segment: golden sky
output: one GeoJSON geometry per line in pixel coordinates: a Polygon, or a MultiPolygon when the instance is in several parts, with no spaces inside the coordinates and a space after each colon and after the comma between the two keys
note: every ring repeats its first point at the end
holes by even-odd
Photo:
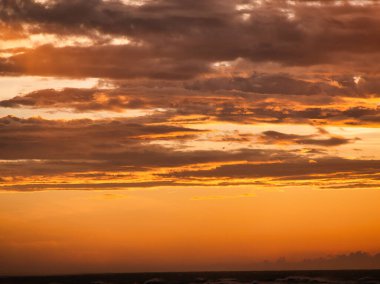
{"type": "Polygon", "coordinates": [[[378,1],[331,1],[242,0],[220,1],[155,0],[135,1],[105,0],[0,0],[0,256],[0,274],[31,274],[140,271],[219,270],[266,268],[264,260],[274,261],[283,257],[304,267],[306,258],[331,257],[363,251],[370,257],[380,251],[380,208],[377,204],[380,196],[380,69],[380,7],[378,1]]]}

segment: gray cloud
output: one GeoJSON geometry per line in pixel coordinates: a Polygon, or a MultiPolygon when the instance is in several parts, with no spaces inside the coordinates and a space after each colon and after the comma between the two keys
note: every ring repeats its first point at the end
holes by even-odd
{"type": "Polygon", "coordinates": [[[282,144],[280,143],[295,144],[305,145],[326,146],[326,147],[337,146],[347,144],[352,142],[354,140],[338,136],[331,136],[327,138],[318,138],[318,135],[305,135],[287,134],[275,131],[265,131],[258,137],[263,143],[282,144]]]}
{"type": "MultiPolygon", "coordinates": [[[[204,131],[171,125],[175,123],[214,121],[251,124],[258,123],[300,123],[318,125],[328,124],[377,126],[380,121],[380,107],[370,101],[380,95],[379,75],[380,43],[377,39],[380,32],[380,12],[378,0],[364,5],[352,5],[348,2],[338,5],[333,1],[320,1],[318,5],[307,5],[306,1],[265,1],[260,5],[238,0],[226,1],[207,0],[203,1],[169,0],[146,1],[143,5],[127,5],[119,1],[85,0],[54,0],[44,4],[31,0],[20,1],[4,0],[0,2],[0,33],[5,39],[22,38],[41,33],[55,35],[64,41],[66,36],[85,36],[93,42],[88,46],[62,46],[47,45],[0,50],[11,54],[0,58],[0,75],[30,75],[83,78],[92,77],[103,78],[115,84],[115,87],[85,89],[39,90],[0,101],[0,107],[66,110],[81,112],[106,110],[120,112],[130,109],[152,110],[152,115],[128,119],[75,120],[67,121],[5,117],[0,119],[0,166],[2,182],[23,177],[41,175],[83,174],[90,179],[107,179],[107,172],[147,172],[160,168],[178,168],[174,171],[156,176],[160,185],[172,184],[177,179],[255,178],[266,177],[279,180],[313,179],[315,175],[327,176],[340,173],[373,177],[380,168],[378,160],[352,160],[327,156],[325,151],[310,149],[303,154],[276,150],[242,149],[231,151],[185,149],[175,145],[175,141],[194,139],[204,131]],[[184,166],[193,166],[201,163],[220,163],[213,169],[180,169],[184,166]],[[129,44],[114,45],[111,39],[124,36],[130,40],[129,44]],[[157,140],[171,140],[172,148],[161,146],[157,140]],[[326,155],[325,159],[309,159],[314,155],[326,155]],[[226,68],[213,64],[228,61],[226,68]]],[[[260,136],[261,142],[276,144],[283,143],[329,147],[342,145],[355,141],[323,133],[316,135],[301,135],[267,131],[260,136]]],[[[238,135],[234,138],[216,137],[214,140],[246,142],[253,136],[238,135]]],[[[151,186],[151,183],[133,183],[137,186],[151,186]]],[[[128,186],[128,176],[122,176],[128,186]]]]}
{"type": "Polygon", "coordinates": [[[254,74],[247,78],[243,77],[222,78],[222,77],[209,79],[192,83],[187,86],[189,89],[196,90],[206,90],[210,91],[225,90],[236,90],[246,92],[252,92],[266,94],[304,95],[314,95],[328,92],[337,94],[341,93],[339,88],[331,86],[325,83],[310,83],[306,81],[292,78],[288,75],[284,74],[254,74]]]}
{"type": "Polygon", "coordinates": [[[292,161],[288,161],[275,163],[259,164],[250,164],[246,163],[242,164],[226,165],[219,166],[214,169],[208,170],[190,171],[181,171],[165,175],[180,178],[192,178],[202,177],[213,178],[256,178],[269,177],[273,178],[294,177],[302,175],[325,175],[326,177],[330,174],[345,172],[348,179],[351,174],[377,174],[380,169],[380,160],[354,160],[330,157],[312,160],[304,159],[299,159],[292,161]]]}
{"type": "MultiPolygon", "coordinates": [[[[271,95],[243,93],[232,91],[220,91],[214,92],[186,90],[178,86],[172,87],[123,87],[112,89],[82,89],[68,88],[60,90],[49,89],[36,91],[9,99],[0,101],[0,107],[16,108],[23,107],[39,108],[72,109],[78,112],[107,110],[116,112],[120,112],[130,109],[142,109],[153,110],[158,108],[162,109],[160,117],[155,113],[156,122],[160,121],[165,122],[168,118],[180,115],[201,115],[208,116],[210,120],[228,121],[244,123],[268,122],[277,123],[318,123],[322,124],[331,123],[346,124],[350,125],[371,124],[376,125],[380,120],[380,108],[374,105],[373,107],[356,105],[343,107],[339,106],[339,101],[327,99],[324,107],[320,106],[326,99],[323,95],[316,106],[310,105],[305,97],[297,101],[294,96],[288,95],[275,96],[271,95]],[[292,107],[295,101],[299,104],[297,108],[292,107]]],[[[336,138],[330,142],[340,142],[336,138]]],[[[305,96],[295,96],[299,98],[305,96]]]]}
{"type": "Polygon", "coordinates": [[[363,76],[357,77],[358,81],[355,83],[355,75],[348,75],[334,76],[322,78],[314,78],[314,82],[303,79],[298,79],[289,74],[274,73],[259,74],[261,73],[255,73],[248,77],[220,77],[203,80],[197,80],[187,84],[187,88],[193,90],[216,91],[223,90],[259,93],[271,95],[275,94],[286,95],[300,95],[304,96],[321,95],[348,97],[361,97],[378,96],[380,93],[379,77],[375,76],[363,76]],[[335,84],[331,84],[334,80],[335,84]]]}
{"type": "Polygon", "coordinates": [[[294,154],[278,150],[242,149],[234,151],[206,150],[187,150],[165,147],[152,143],[157,140],[156,135],[175,135],[167,139],[175,139],[177,133],[200,133],[196,130],[180,127],[161,125],[156,126],[133,124],[124,119],[112,120],[82,120],[60,121],[46,120],[38,118],[24,119],[13,117],[5,117],[0,120],[0,160],[0,171],[2,177],[14,177],[42,175],[57,175],[96,171],[101,172],[129,172],[146,171],[169,167],[178,167],[203,163],[242,161],[280,160],[292,158],[294,154]]]}
{"type": "MultiPolygon", "coordinates": [[[[302,0],[291,6],[285,1],[267,2],[250,9],[237,10],[235,5],[246,3],[238,0],[225,2],[210,0],[200,2],[176,0],[149,1],[140,6],[129,6],[117,1],[85,0],[68,1],[56,0],[47,5],[40,4],[31,0],[23,1],[1,1],[0,20],[7,25],[30,24],[29,33],[43,32],[61,35],[68,34],[91,36],[95,42],[92,47],[76,47],[56,48],[49,46],[39,47],[3,60],[0,66],[3,72],[13,72],[32,75],[123,78],[140,77],[178,79],[190,78],[210,71],[209,66],[216,61],[225,61],[244,58],[253,62],[275,62],[288,66],[308,66],[325,64],[352,67],[356,70],[378,70],[374,59],[379,56],[379,43],[375,40],[379,32],[379,11],[377,1],[361,6],[345,4],[339,6],[330,1],[320,1],[321,5],[306,5],[302,0]],[[102,35],[117,35],[128,36],[134,44],[122,46],[111,46],[101,40],[102,35]],[[249,16],[245,21],[242,17],[243,14],[249,16]]],[[[307,88],[307,92],[315,92],[315,87],[307,88]]]]}
{"type": "MultiPolygon", "coordinates": [[[[361,251],[357,251],[344,254],[331,255],[317,258],[304,259],[299,261],[292,261],[281,258],[276,261],[255,262],[253,266],[259,270],[313,270],[344,270],[351,269],[355,270],[360,269],[378,269],[380,266],[380,253],[372,254],[361,251]]],[[[331,273],[325,272],[322,278],[316,273],[320,277],[313,277],[305,273],[300,272],[293,275],[276,279],[273,281],[284,283],[341,283],[347,281],[351,281],[355,278],[354,282],[372,281],[372,277],[356,278],[351,275],[344,275],[343,273],[339,276],[337,276],[336,271],[331,271],[331,273]],[[330,275],[334,275],[334,277],[328,276],[330,275]]]]}

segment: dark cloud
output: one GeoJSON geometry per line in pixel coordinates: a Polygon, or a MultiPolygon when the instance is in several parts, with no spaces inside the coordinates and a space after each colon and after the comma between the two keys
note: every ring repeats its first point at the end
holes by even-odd
{"type": "Polygon", "coordinates": [[[313,95],[326,93],[332,93],[337,94],[341,93],[339,88],[323,83],[314,83],[292,78],[288,75],[284,74],[254,74],[247,78],[243,77],[237,77],[227,78],[221,77],[200,81],[196,81],[193,83],[187,85],[188,88],[194,90],[206,90],[210,91],[225,90],[236,90],[246,92],[252,92],[266,94],[304,95],[313,95]]]}
{"type": "MultiPolygon", "coordinates": [[[[58,154],[49,152],[39,153],[37,148],[32,158],[29,151],[16,146],[18,153],[12,155],[12,153],[6,154],[2,153],[2,159],[8,161],[0,163],[1,171],[4,176],[11,175],[48,175],[71,172],[98,171],[126,171],[128,172],[141,171],[163,167],[179,167],[187,165],[193,165],[201,163],[208,163],[242,161],[253,161],[274,160],[283,159],[294,155],[282,151],[251,149],[243,149],[231,152],[219,151],[203,151],[199,150],[195,151],[183,151],[157,146],[136,146],[117,152],[107,148],[94,152],[82,149],[82,153],[75,152],[76,158],[69,156],[67,149],[58,149],[58,145],[49,145],[56,146],[58,154]],[[71,160],[64,160],[58,159],[65,154],[71,160]],[[10,162],[15,159],[24,161],[19,162],[10,162]],[[46,156],[50,153],[50,157],[46,156]],[[29,161],[24,160],[33,159],[29,161]]],[[[78,146],[74,146],[72,150],[74,152],[78,146]]],[[[87,145],[90,150],[92,145],[87,145]]],[[[19,143],[24,146],[26,143],[19,143]]]]}
{"type": "Polygon", "coordinates": [[[125,46],[111,45],[84,47],[68,47],[56,48],[50,45],[44,45],[6,59],[2,59],[0,63],[0,72],[7,74],[18,74],[48,76],[81,77],[129,78],[143,77],[163,79],[185,79],[193,77],[198,74],[206,72],[208,68],[207,64],[198,60],[183,60],[179,61],[168,56],[152,55],[152,48],[141,46],[125,46]]]}
{"type": "Polygon", "coordinates": [[[39,90],[7,100],[0,101],[0,106],[13,108],[22,107],[45,108],[68,108],[77,111],[95,111],[99,110],[122,111],[128,109],[153,109],[157,108],[172,109],[182,109],[197,112],[197,108],[212,109],[212,104],[223,102],[231,98],[222,95],[218,98],[202,93],[197,94],[180,88],[153,88],[139,86],[141,87],[106,89],[82,89],[68,88],[60,90],[49,89],[39,90]]]}
{"type": "MultiPolygon", "coordinates": [[[[376,1],[362,6],[346,4],[337,5],[332,1],[320,1],[321,5],[306,5],[304,1],[296,1],[296,5],[291,5],[285,1],[268,1],[250,8],[246,1],[232,1],[224,2],[209,0],[199,2],[178,0],[148,1],[140,6],[126,5],[118,1],[84,0],[67,1],[55,0],[46,5],[29,0],[25,1],[3,0],[0,5],[0,18],[4,25],[29,25],[28,33],[50,33],[60,35],[86,35],[94,40],[94,45],[90,47],[75,47],[57,48],[50,46],[40,47],[8,58],[6,64],[1,64],[1,71],[33,75],[123,78],[140,77],[178,79],[190,78],[210,71],[209,67],[212,62],[227,61],[243,58],[253,62],[274,62],[288,66],[334,65],[357,70],[379,70],[373,62],[379,56],[380,44],[376,39],[379,33],[379,11],[376,1]],[[133,44],[121,46],[106,45],[110,42],[103,38],[108,35],[128,36],[133,44]]],[[[295,92],[302,90],[313,93],[321,86],[297,82],[298,86],[288,88],[295,92]]],[[[284,78],[276,78],[289,86],[291,82],[284,78]]],[[[273,92],[277,89],[277,85],[272,85],[273,92]]]]}
{"type": "MultiPolygon", "coordinates": [[[[1,132],[0,137],[0,159],[90,159],[96,157],[97,153],[116,153],[125,152],[130,153],[130,157],[135,156],[132,159],[138,160],[138,152],[133,149],[138,150],[142,142],[147,140],[149,136],[164,135],[169,135],[169,139],[173,139],[176,134],[183,135],[183,133],[190,134],[200,132],[193,129],[180,127],[163,125],[145,125],[130,123],[127,119],[91,120],[87,119],[63,121],[55,120],[47,120],[40,118],[21,119],[16,117],[8,116],[0,119],[0,126],[1,132]]],[[[152,152],[154,152],[154,146],[151,146],[152,152]]]]}
{"type": "MultiPolygon", "coordinates": [[[[351,252],[344,254],[331,255],[323,257],[305,259],[298,261],[292,261],[281,258],[276,261],[255,262],[253,265],[254,268],[260,270],[315,270],[331,270],[364,269],[378,269],[380,266],[380,253],[372,254],[361,251],[354,252],[351,252]]],[[[347,281],[351,281],[355,278],[351,275],[347,276],[347,280],[342,278],[338,280],[333,276],[334,280],[328,278],[328,273],[324,274],[325,278],[305,276],[308,274],[298,273],[294,273],[294,276],[290,276],[276,279],[275,282],[288,283],[339,283],[347,281]]],[[[359,279],[359,276],[354,282],[360,282],[365,281],[372,282],[372,277],[366,277],[359,279]]]]}
{"type": "Polygon", "coordinates": [[[233,8],[234,1],[229,4],[218,3],[217,1],[204,1],[196,3],[191,3],[188,1],[148,1],[146,5],[138,6],[126,5],[120,1],[84,0],[73,0],[69,1],[55,0],[48,2],[47,5],[30,0],[24,1],[6,1],[2,1],[1,19],[6,22],[21,22],[33,24],[37,24],[36,31],[61,32],[75,34],[87,34],[96,31],[107,34],[112,34],[127,35],[136,37],[143,35],[169,34],[174,33],[185,32],[191,26],[202,27],[214,24],[215,26],[224,25],[220,17],[225,12],[233,8]],[[219,14],[215,9],[219,10],[219,14]]]}
{"type": "Polygon", "coordinates": [[[292,108],[288,106],[283,107],[279,104],[273,103],[266,104],[262,107],[259,106],[245,107],[234,106],[236,105],[231,103],[226,105],[214,114],[218,120],[225,121],[232,121],[244,123],[266,122],[275,123],[295,123],[328,124],[364,125],[366,124],[377,125],[380,120],[380,107],[348,107],[347,109],[343,109],[332,107],[308,107],[297,109],[292,108]]]}
{"type": "MultiPolygon", "coordinates": [[[[346,144],[353,142],[354,140],[338,136],[331,136],[327,138],[318,138],[317,135],[305,135],[287,134],[275,131],[266,131],[261,134],[259,138],[263,143],[282,144],[295,144],[306,145],[325,146],[329,147],[334,146],[338,146],[346,144]]],[[[329,133],[324,133],[327,134],[329,133]]]]}
{"type": "Polygon", "coordinates": [[[368,76],[342,75],[338,77],[333,76],[322,78],[313,78],[315,81],[294,78],[289,74],[273,74],[267,73],[265,74],[255,73],[248,77],[219,77],[203,80],[198,80],[187,84],[186,87],[192,90],[197,90],[216,91],[223,90],[259,93],[262,94],[300,95],[304,96],[319,95],[338,96],[347,97],[361,97],[378,96],[380,93],[379,77],[375,76],[368,76]]]}
{"type": "Polygon", "coordinates": [[[312,160],[302,159],[291,161],[261,164],[250,164],[246,163],[242,164],[226,165],[219,166],[210,170],[188,171],[181,171],[166,175],[181,178],[198,178],[202,177],[213,178],[261,178],[265,177],[276,178],[289,177],[303,175],[323,175],[327,177],[331,174],[343,172],[347,174],[347,178],[353,174],[377,174],[380,169],[380,160],[353,160],[341,158],[323,158],[312,160]]]}
{"type": "MultiPolygon", "coordinates": [[[[305,123],[363,125],[368,124],[377,125],[380,120],[380,109],[377,105],[371,106],[351,105],[344,101],[328,101],[323,107],[324,96],[316,106],[309,105],[307,98],[295,101],[293,96],[282,95],[278,96],[269,96],[262,94],[248,94],[232,91],[209,92],[205,91],[190,91],[177,86],[173,87],[140,87],[123,87],[112,89],[82,89],[68,88],[60,90],[49,89],[36,91],[9,99],[0,101],[0,107],[17,108],[21,107],[67,109],[72,109],[78,112],[106,110],[120,112],[130,109],[143,109],[150,110],[161,109],[160,117],[155,113],[156,122],[160,121],[164,122],[168,119],[175,116],[198,115],[206,116],[213,120],[249,123],[269,122],[274,123],[305,123]],[[297,109],[293,106],[297,101],[297,109]],[[338,102],[343,103],[341,107],[338,102]]],[[[338,144],[344,140],[334,138],[329,142],[338,144]]]]}
{"type": "MultiPolygon", "coordinates": [[[[0,119],[0,166],[2,182],[30,176],[79,175],[86,179],[99,179],[110,186],[108,173],[120,174],[125,186],[152,186],[149,182],[133,180],[123,173],[151,173],[161,168],[163,172],[155,175],[154,184],[170,185],[181,179],[220,179],[221,184],[230,178],[268,178],[280,180],[312,180],[316,175],[329,176],[340,173],[373,177],[380,166],[377,160],[354,160],[331,157],[321,150],[304,148],[305,153],[274,150],[240,149],[235,151],[195,150],[179,144],[197,139],[204,131],[180,126],[215,121],[249,124],[262,123],[290,123],[320,125],[369,125],[377,127],[380,121],[380,109],[376,103],[380,92],[379,75],[380,43],[377,39],[380,32],[380,12],[378,0],[356,6],[345,0],[339,5],[334,1],[314,1],[313,5],[304,1],[264,1],[260,4],[244,0],[221,1],[158,0],[146,1],[141,5],[128,5],[120,1],[84,0],[54,0],[42,3],[31,0],[2,0],[0,4],[0,34],[4,40],[19,39],[38,34],[54,36],[63,42],[15,48],[0,49],[0,75],[28,75],[84,78],[91,77],[103,78],[115,85],[101,85],[91,89],[52,89],[38,90],[0,101],[0,107],[64,110],[79,112],[107,111],[122,112],[131,109],[143,110],[147,115],[127,119],[72,120],[64,121],[35,118],[25,119],[6,117],[0,119]],[[86,37],[88,45],[75,44],[75,37],[86,37]],[[197,164],[209,164],[209,168],[196,168],[197,164]]],[[[355,141],[321,131],[312,135],[288,134],[266,130],[259,137],[240,133],[215,135],[202,141],[247,143],[270,144],[284,143],[327,147],[343,145],[355,141]]],[[[55,186],[46,180],[46,185],[55,186]]]]}
{"type": "Polygon", "coordinates": [[[164,147],[153,143],[157,140],[156,135],[171,135],[167,139],[176,139],[177,133],[200,133],[196,130],[180,127],[161,125],[142,125],[128,123],[128,120],[81,120],[61,121],[45,120],[40,118],[24,119],[13,117],[5,117],[0,120],[0,159],[4,161],[0,163],[2,176],[14,176],[51,175],[95,171],[112,172],[132,172],[153,170],[165,167],[178,167],[206,163],[241,161],[281,160],[291,158],[293,154],[275,150],[243,149],[228,152],[216,150],[187,150],[164,147]]]}
{"type": "MultiPolygon", "coordinates": [[[[247,184],[233,179],[254,179],[247,182],[256,184],[256,179],[269,178],[285,185],[297,180],[304,182],[329,178],[348,181],[352,178],[356,179],[365,178],[367,184],[371,179],[375,184],[380,168],[380,160],[353,160],[328,156],[327,153],[311,149],[303,152],[295,150],[291,152],[285,150],[252,148],[232,150],[198,150],[186,149],[181,146],[177,147],[175,143],[170,147],[158,145],[157,140],[164,139],[177,141],[181,135],[195,135],[203,133],[195,129],[159,124],[141,124],[131,123],[128,119],[80,120],[47,120],[40,118],[23,119],[14,117],[5,117],[0,120],[0,176],[3,181],[3,189],[29,190],[46,189],[88,189],[95,181],[104,185],[97,185],[93,188],[113,188],[146,187],[166,185],[205,184],[209,181],[217,179],[221,186],[226,185],[247,184]],[[39,176],[33,183],[29,179],[39,176]],[[72,182],[62,182],[63,178],[72,182]]],[[[263,134],[277,140],[282,139],[296,143],[330,146],[348,142],[331,139],[320,140],[307,136],[268,132],[263,134]]],[[[219,137],[219,141],[228,142],[236,136],[240,144],[253,136],[231,134],[229,138],[219,137]]],[[[329,186],[340,186],[338,181],[332,181],[329,186]]],[[[319,135],[330,135],[321,129],[319,135]]]]}
{"type": "Polygon", "coordinates": [[[46,89],[32,92],[23,96],[18,96],[11,99],[1,101],[0,106],[12,108],[21,107],[46,108],[69,108],[74,109],[77,111],[86,111],[103,110],[120,111],[125,109],[138,108],[145,108],[146,104],[142,99],[135,96],[131,96],[126,93],[114,92],[109,90],[83,89],[67,88],[62,90],[46,89]],[[113,96],[111,93],[117,93],[113,96]]]}

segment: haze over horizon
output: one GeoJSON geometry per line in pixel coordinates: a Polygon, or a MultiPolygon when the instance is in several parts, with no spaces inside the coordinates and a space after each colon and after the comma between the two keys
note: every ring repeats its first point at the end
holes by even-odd
{"type": "Polygon", "coordinates": [[[63,273],[158,271],[278,269],[318,267],[349,268],[380,268],[380,130],[380,2],[376,0],[227,0],[0,0],[0,275],[56,274],[63,273]]]}

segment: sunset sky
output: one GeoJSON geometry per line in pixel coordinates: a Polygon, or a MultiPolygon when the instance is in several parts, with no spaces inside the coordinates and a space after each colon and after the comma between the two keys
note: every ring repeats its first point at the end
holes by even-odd
{"type": "Polygon", "coordinates": [[[301,261],[307,258],[327,257],[361,251],[373,255],[380,251],[380,2],[373,0],[292,0],[0,0],[0,274],[44,274],[101,272],[220,270],[248,270],[265,260],[272,261],[284,257],[289,261],[301,261]]]}

